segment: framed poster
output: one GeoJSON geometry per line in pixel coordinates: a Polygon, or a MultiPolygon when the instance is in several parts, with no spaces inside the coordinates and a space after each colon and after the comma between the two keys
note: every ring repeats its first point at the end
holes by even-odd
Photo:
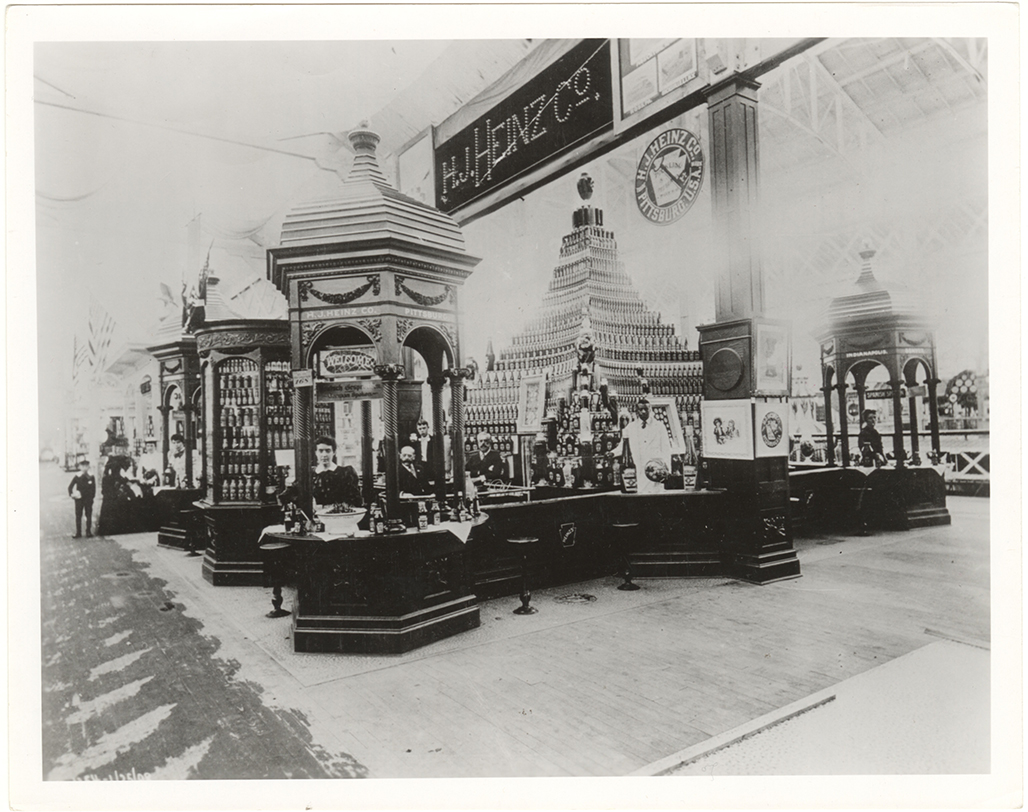
{"type": "Polygon", "coordinates": [[[752,423],[752,405],[749,400],[731,400],[713,401],[703,400],[701,404],[702,444],[703,456],[707,458],[750,460],[754,458],[754,449],[752,423]]]}
{"type": "Polygon", "coordinates": [[[545,378],[542,374],[537,376],[523,377],[520,384],[518,403],[517,433],[533,433],[534,434],[541,430],[545,404],[545,378]]]}
{"type": "Polygon", "coordinates": [[[782,456],[789,456],[789,435],[788,418],[789,406],[785,401],[775,402],[758,402],[755,406],[754,412],[755,440],[755,454],[757,458],[782,456]]]}
{"type": "Polygon", "coordinates": [[[753,394],[760,396],[789,396],[791,366],[789,340],[789,331],[786,325],[757,321],[755,326],[754,381],[753,394]]]}

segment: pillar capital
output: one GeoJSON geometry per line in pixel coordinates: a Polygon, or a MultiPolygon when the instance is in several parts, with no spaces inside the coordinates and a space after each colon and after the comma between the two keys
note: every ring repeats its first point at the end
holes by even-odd
{"type": "Polygon", "coordinates": [[[735,95],[740,94],[748,96],[756,101],[756,93],[762,85],[754,79],[746,75],[736,73],[730,75],[709,87],[705,94],[708,105],[715,105],[735,95]]]}
{"type": "Polygon", "coordinates": [[[442,373],[452,383],[463,382],[464,380],[471,379],[473,374],[472,369],[465,367],[450,367],[442,373]]]}
{"type": "Polygon", "coordinates": [[[427,382],[432,389],[441,389],[448,380],[446,373],[444,372],[437,375],[432,375],[427,378],[427,382]]]}
{"type": "Polygon", "coordinates": [[[404,374],[403,365],[394,363],[376,364],[373,369],[374,373],[379,377],[386,381],[395,381],[401,379],[404,374]]]}

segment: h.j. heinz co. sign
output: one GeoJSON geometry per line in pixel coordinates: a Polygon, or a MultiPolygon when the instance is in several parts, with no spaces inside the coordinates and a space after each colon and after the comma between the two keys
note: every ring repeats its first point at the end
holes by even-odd
{"type": "Polygon", "coordinates": [[[689,131],[682,129],[670,129],[660,134],[647,146],[639,162],[635,180],[635,195],[640,212],[650,221],[662,225],[673,223],[684,215],[693,204],[702,185],[704,173],[704,159],[699,140],[689,131]]]}
{"type": "Polygon", "coordinates": [[[594,39],[583,41],[468,126],[436,148],[434,158],[437,207],[444,212],[451,212],[505,185],[539,165],[547,162],[613,126],[612,84],[609,40],[594,39]]]}

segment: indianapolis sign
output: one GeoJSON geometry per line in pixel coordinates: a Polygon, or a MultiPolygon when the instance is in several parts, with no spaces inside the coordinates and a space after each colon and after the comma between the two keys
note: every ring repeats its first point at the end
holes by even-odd
{"type": "Polygon", "coordinates": [[[662,133],[647,146],[638,165],[634,185],[636,201],[640,211],[648,220],[660,225],[668,225],[678,220],[691,208],[701,188],[704,175],[704,158],[698,138],[685,129],[671,129],[662,133]]]}

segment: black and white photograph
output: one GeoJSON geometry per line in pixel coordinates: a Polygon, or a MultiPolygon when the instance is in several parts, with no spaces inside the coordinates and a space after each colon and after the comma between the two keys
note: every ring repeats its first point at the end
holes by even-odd
{"type": "Polygon", "coordinates": [[[7,7],[7,355],[10,776],[12,808],[141,809],[1020,807],[1022,800],[1019,127],[1018,6],[1007,4],[752,4],[705,5],[15,6],[7,7]]]}

